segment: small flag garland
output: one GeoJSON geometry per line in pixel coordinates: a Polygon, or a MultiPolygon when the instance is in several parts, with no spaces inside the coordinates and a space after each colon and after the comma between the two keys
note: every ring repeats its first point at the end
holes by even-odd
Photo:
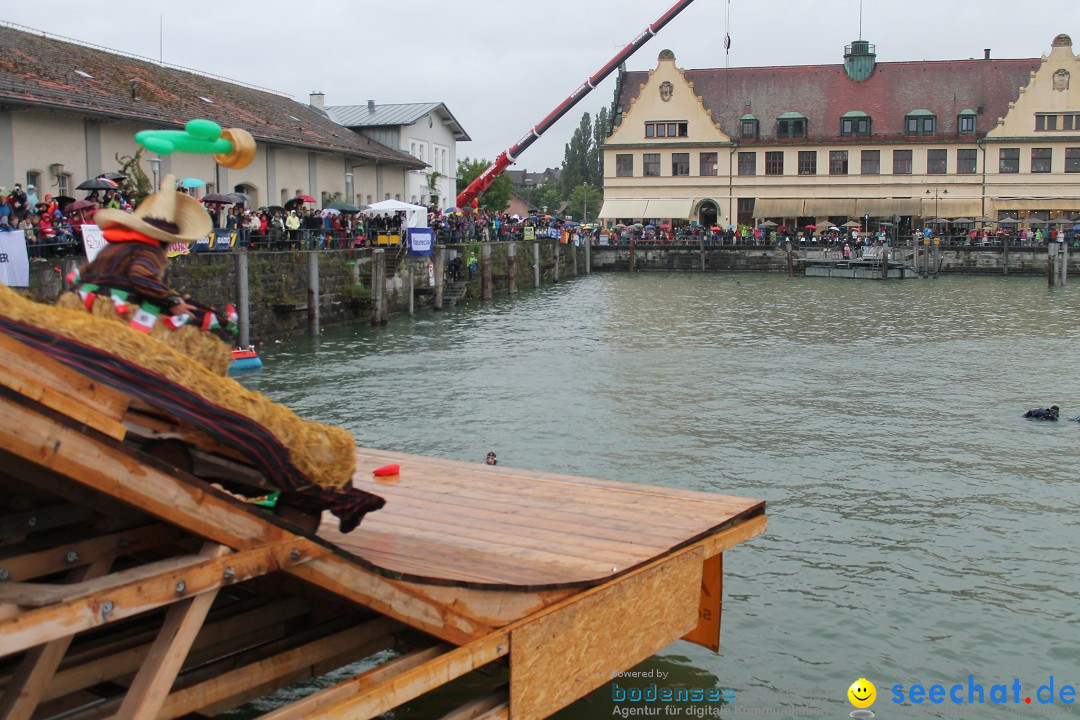
{"type": "Polygon", "coordinates": [[[96,296],[96,292],[100,287],[92,283],[81,284],[77,290],[77,292],[85,307],[88,311],[92,310],[93,304],[96,296]]]}
{"type": "Polygon", "coordinates": [[[173,330],[178,329],[192,320],[192,316],[186,312],[179,315],[170,315],[165,320],[166,326],[173,330]]]}
{"type": "Polygon", "coordinates": [[[129,293],[126,291],[113,289],[115,290],[111,290],[111,298],[114,304],[116,310],[120,315],[130,311],[129,298],[129,293]]]}
{"type": "Polygon", "coordinates": [[[145,334],[149,334],[152,328],[157,321],[160,310],[157,306],[150,303],[143,303],[136,309],[134,314],[130,323],[130,327],[145,334]]]}

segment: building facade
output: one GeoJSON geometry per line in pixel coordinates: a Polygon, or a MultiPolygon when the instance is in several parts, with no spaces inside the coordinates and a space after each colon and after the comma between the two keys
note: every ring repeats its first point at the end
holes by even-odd
{"type": "Polygon", "coordinates": [[[1036,59],[995,60],[987,49],[982,60],[878,63],[874,46],[859,40],[846,47],[843,65],[822,66],[681,70],[670,51],[662,51],[654,71],[620,73],[616,89],[612,130],[604,146],[605,202],[601,215],[606,223],[644,221],[698,222],[706,226],[750,225],[768,221],[791,228],[840,224],[852,220],[874,227],[888,222],[903,232],[936,222],[1016,219],[1020,226],[1070,222],[1080,216],[1080,62],[1067,35],[1057,35],[1048,55],[1036,59]]]}
{"type": "MultiPolygon", "coordinates": [[[[380,104],[370,101],[366,105],[348,106],[330,106],[326,108],[327,115],[336,122],[375,141],[406,153],[425,164],[426,168],[411,171],[406,178],[404,196],[398,199],[415,204],[453,206],[456,198],[457,142],[471,140],[444,103],[380,104]]],[[[321,95],[318,103],[321,108],[321,95]]]]}
{"type": "Polygon", "coordinates": [[[251,196],[251,206],[278,205],[301,193],[326,202],[344,198],[356,203],[405,195],[408,174],[426,168],[426,163],[338,126],[319,110],[276,93],[0,24],[0,160],[0,187],[19,182],[37,186],[38,194],[75,195],[75,186],[104,172],[119,171],[124,158],[133,157],[139,149],[133,134],[143,128],[181,128],[189,119],[206,118],[222,126],[248,129],[259,145],[254,162],[243,170],[220,167],[209,155],[176,154],[156,158],[144,150],[139,165],[148,179],[166,174],[200,179],[208,183],[195,194],[241,191],[251,196]]]}

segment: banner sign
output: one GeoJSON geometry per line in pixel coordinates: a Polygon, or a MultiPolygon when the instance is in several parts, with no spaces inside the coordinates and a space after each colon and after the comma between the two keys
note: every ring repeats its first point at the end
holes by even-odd
{"type": "Polygon", "coordinates": [[[211,248],[211,236],[208,235],[196,241],[190,248],[191,252],[208,252],[211,248]]]}
{"type": "Polygon", "coordinates": [[[599,235],[598,244],[605,246],[609,244],[610,235],[603,233],[599,235]]]}
{"type": "Polygon", "coordinates": [[[213,235],[212,251],[227,251],[231,250],[236,241],[237,233],[226,229],[215,229],[213,235]]]}
{"type": "Polygon", "coordinates": [[[29,287],[29,260],[27,252],[25,233],[21,230],[0,231],[0,282],[10,287],[29,287]]]}
{"type": "Polygon", "coordinates": [[[170,258],[188,254],[190,251],[187,243],[183,242],[171,243],[167,250],[167,256],[170,258]]]}
{"type": "Polygon", "coordinates": [[[524,228],[523,240],[530,241],[535,240],[535,227],[527,225],[524,228]]]}
{"type": "Polygon", "coordinates": [[[431,255],[433,250],[433,231],[429,228],[410,228],[408,231],[408,237],[410,248],[410,255],[415,256],[424,256],[431,255]]]}
{"type": "Polygon", "coordinates": [[[100,250],[106,245],[106,241],[103,236],[103,232],[97,225],[91,224],[83,224],[81,227],[85,252],[88,262],[92,262],[100,250]]]}

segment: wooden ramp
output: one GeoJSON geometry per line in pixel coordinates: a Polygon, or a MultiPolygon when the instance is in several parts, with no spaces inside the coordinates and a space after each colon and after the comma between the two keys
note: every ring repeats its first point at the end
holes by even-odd
{"type": "Polygon", "coordinates": [[[316,534],[215,487],[223,481],[258,487],[263,480],[240,456],[118,387],[107,387],[0,334],[0,563],[0,718],[206,718],[282,688],[336,670],[345,679],[263,715],[270,718],[372,718],[468,675],[477,696],[445,718],[544,718],[684,635],[714,649],[719,640],[723,551],[765,530],[764,502],[358,449],[355,483],[388,499],[385,508],[367,517],[359,529],[342,537],[326,519],[316,534]],[[393,461],[402,465],[401,475],[376,483],[369,470],[393,461]]]}

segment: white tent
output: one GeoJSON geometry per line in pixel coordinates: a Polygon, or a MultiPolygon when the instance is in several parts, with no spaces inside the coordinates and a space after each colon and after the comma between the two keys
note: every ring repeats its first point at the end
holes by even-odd
{"type": "Polygon", "coordinates": [[[402,202],[395,200],[385,200],[371,205],[362,210],[363,215],[374,216],[388,216],[400,212],[406,212],[406,227],[413,228],[428,227],[427,218],[428,211],[426,207],[402,202]]]}

